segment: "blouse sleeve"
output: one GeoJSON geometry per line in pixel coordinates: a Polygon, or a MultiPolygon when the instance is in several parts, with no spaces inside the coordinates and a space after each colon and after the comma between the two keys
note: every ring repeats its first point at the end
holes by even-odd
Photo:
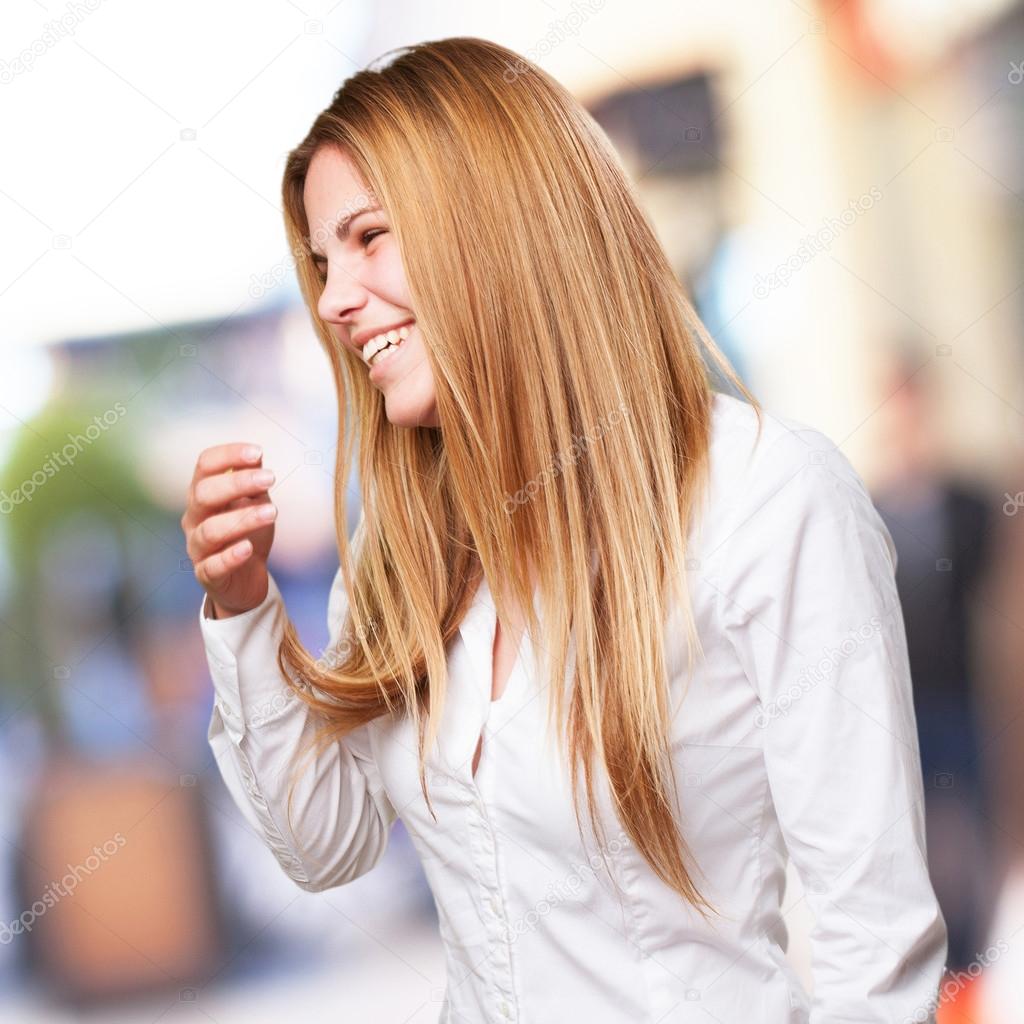
{"type": "MultiPolygon", "coordinates": [[[[349,882],[372,869],[384,854],[396,813],[384,789],[371,752],[368,724],[328,746],[317,756],[305,748],[320,723],[310,708],[289,690],[277,665],[277,649],[284,631],[285,605],[272,574],[265,600],[253,610],[223,620],[208,618],[207,596],[200,607],[200,625],[214,690],[214,701],[207,737],[226,786],[247,823],[270,849],[284,871],[302,890],[319,891],[349,882]],[[293,830],[289,827],[286,810],[292,766],[299,761],[291,809],[293,830]]],[[[332,584],[328,606],[329,652],[334,649],[348,607],[340,567],[332,584]]]]}
{"type": "Polygon", "coordinates": [[[785,433],[757,452],[728,537],[719,603],[723,629],[760,701],[755,723],[762,730],[767,777],[778,820],[814,918],[811,940],[814,992],[810,1024],[931,1021],[946,957],[946,930],[928,874],[924,827],[923,788],[904,623],[895,583],[896,552],[890,535],[852,464],[822,432],[806,427],[785,433]]]}

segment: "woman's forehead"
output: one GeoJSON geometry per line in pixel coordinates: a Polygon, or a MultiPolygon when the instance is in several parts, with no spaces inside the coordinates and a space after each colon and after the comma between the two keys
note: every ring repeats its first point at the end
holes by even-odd
{"type": "Polygon", "coordinates": [[[335,229],[343,229],[346,223],[359,213],[383,209],[374,190],[366,185],[349,159],[333,150],[320,150],[314,156],[304,183],[303,199],[310,230],[322,229],[333,233],[335,229]],[[319,159],[322,152],[324,157],[319,159]]]}
{"type": "Polygon", "coordinates": [[[322,147],[314,153],[307,171],[304,184],[304,200],[307,206],[318,205],[327,199],[335,203],[349,195],[354,201],[360,193],[365,193],[369,190],[361,179],[355,166],[348,156],[335,147],[322,147]]]}

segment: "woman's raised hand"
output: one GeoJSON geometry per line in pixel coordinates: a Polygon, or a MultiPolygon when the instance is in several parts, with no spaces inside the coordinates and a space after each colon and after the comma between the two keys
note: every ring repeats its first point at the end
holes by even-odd
{"type": "Polygon", "coordinates": [[[267,561],[274,537],[274,521],[277,510],[270,500],[268,489],[276,479],[270,470],[262,468],[262,450],[257,446],[245,443],[232,443],[205,448],[198,457],[181,523],[196,578],[209,596],[213,617],[220,619],[245,612],[263,603],[268,589],[267,561]]]}

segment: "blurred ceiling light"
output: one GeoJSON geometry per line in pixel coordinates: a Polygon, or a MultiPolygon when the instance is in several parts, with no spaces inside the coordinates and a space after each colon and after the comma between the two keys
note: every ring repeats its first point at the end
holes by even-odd
{"type": "Polygon", "coordinates": [[[941,55],[958,38],[978,30],[986,23],[1014,5],[1014,0],[861,0],[861,4],[851,3],[849,15],[856,19],[856,8],[861,7],[861,19],[867,23],[878,42],[898,61],[911,64],[926,63],[941,55]]]}

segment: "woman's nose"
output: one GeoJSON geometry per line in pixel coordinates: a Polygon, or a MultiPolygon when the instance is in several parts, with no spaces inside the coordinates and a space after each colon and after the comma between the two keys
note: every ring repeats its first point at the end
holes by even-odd
{"type": "Polygon", "coordinates": [[[325,322],[339,323],[365,302],[366,290],[352,275],[342,268],[336,266],[329,269],[327,280],[318,301],[318,313],[325,322]]]}

